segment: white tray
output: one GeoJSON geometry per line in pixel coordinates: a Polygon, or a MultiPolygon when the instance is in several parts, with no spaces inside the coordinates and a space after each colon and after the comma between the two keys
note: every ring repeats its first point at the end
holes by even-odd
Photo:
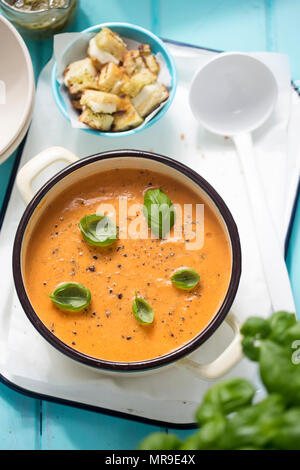
{"type": "MultiPolygon", "coordinates": [[[[0,236],[0,257],[2,269],[0,280],[2,303],[0,315],[0,366],[1,380],[16,389],[33,396],[129,417],[140,420],[177,427],[188,427],[194,425],[194,412],[203,395],[213,382],[201,380],[188,372],[174,367],[149,376],[116,378],[107,376],[84,366],[63,355],[46,342],[36,331],[23,312],[14,289],[11,267],[11,254],[15,231],[25,207],[15,187],[12,192],[0,236]]],[[[50,84],[50,78],[53,62],[48,63],[42,72],[38,83],[34,116],[22,157],[21,166],[44,148],[55,145],[64,146],[81,157],[110,149],[127,148],[150,150],[173,157],[194,168],[216,188],[230,208],[238,226],[241,238],[243,261],[243,270],[240,286],[232,309],[242,321],[251,314],[266,316],[270,313],[271,305],[264,279],[259,253],[251,221],[244,181],[233,145],[230,140],[214,136],[199,128],[190,111],[187,98],[190,81],[195,70],[215,52],[177,44],[167,43],[175,58],[179,77],[178,88],[174,102],[165,116],[149,129],[134,136],[114,139],[100,138],[72,128],[60,113],[54,102],[50,84]]],[[[270,205],[283,247],[291,216],[298,185],[300,159],[298,131],[300,112],[300,99],[291,86],[287,57],[276,54],[259,54],[272,67],[277,77],[280,92],[278,106],[268,122],[254,136],[256,155],[270,205]]],[[[224,323],[202,347],[192,354],[193,358],[203,363],[208,362],[218,355],[230,342],[231,333],[224,323]]],[[[260,394],[264,394],[258,381],[256,366],[244,358],[226,377],[245,377],[257,383],[260,394]]],[[[38,187],[62,166],[57,165],[44,172],[36,183],[38,187]]]]}

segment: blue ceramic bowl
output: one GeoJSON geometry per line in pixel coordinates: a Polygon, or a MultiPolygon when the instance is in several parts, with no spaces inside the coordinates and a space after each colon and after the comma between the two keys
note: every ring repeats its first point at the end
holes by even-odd
{"type": "MultiPolygon", "coordinates": [[[[133,39],[139,42],[149,44],[154,54],[161,53],[167,65],[171,78],[171,86],[169,92],[169,97],[166,103],[155,116],[141,127],[136,128],[121,132],[103,132],[91,129],[80,129],[95,135],[109,137],[126,136],[135,134],[138,132],[146,129],[162,118],[169,108],[174,98],[177,84],[177,75],[174,60],[161,40],[151,32],[139,26],[126,23],[121,23],[115,22],[113,23],[105,23],[93,26],[82,31],[82,33],[89,33],[93,32],[97,33],[102,27],[107,27],[121,36],[126,38],[133,39]]],[[[51,80],[52,82],[52,88],[56,104],[66,119],[70,120],[65,103],[60,92],[60,86],[56,78],[57,70],[56,62],[53,67],[51,80]]],[[[72,45],[67,46],[72,48],[72,45]]]]}

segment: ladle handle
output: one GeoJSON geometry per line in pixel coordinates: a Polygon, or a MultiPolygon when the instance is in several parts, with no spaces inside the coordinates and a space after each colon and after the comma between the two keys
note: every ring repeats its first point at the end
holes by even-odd
{"type": "Polygon", "coordinates": [[[260,176],[256,164],[251,134],[241,134],[233,137],[236,148],[239,155],[247,185],[247,190],[255,229],[265,276],[271,300],[273,311],[285,310],[291,312],[295,312],[295,306],[289,278],[282,250],[264,192],[260,176]]]}

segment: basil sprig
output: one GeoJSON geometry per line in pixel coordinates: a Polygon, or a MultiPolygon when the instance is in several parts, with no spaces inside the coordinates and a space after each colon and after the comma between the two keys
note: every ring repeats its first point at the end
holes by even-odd
{"type": "Polygon", "coordinates": [[[190,290],[197,286],[200,280],[200,276],[197,272],[190,268],[181,268],[177,270],[176,270],[171,277],[172,284],[179,288],[185,290],[190,290]]]}
{"type": "Polygon", "coordinates": [[[91,300],[91,293],[89,289],[78,283],[69,283],[65,282],[67,283],[62,283],[57,286],[53,293],[49,295],[50,298],[55,305],[63,310],[72,311],[79,311],[83,309],[88,306],[91,300]]]}
{"type": "Polygon", "coordinates": [[[167,195],[160,189],[151,189],[146,192],[144,198],[144,202],[143,211],[147,221],[148,225],[153,233],[160,238],[164,238],[165,236],[170,230],[173,227],[175,219],[175,214],[174,207],[171,201],[167,195]]]}
{"type": "Polygon", "coordinates": [[[141,323],[144,324],[150,324],[153,322],[154,318],[154,312],[152,308],[148,303],[143,297],[137,295],[137,293],[136,292],[135,297],[135,298],[132,304],[132,310],[136,319],[141,323]]]}
{"type": "Polygon", "coordinates": [[[89,215],[86,215],[80,220],[79,225],[82,235],[88,244],[95,246],[100,246],[105,247],[110,245],[117,240],[117,229],[115,224],[112,219],[105,215],[100,215],[93,214],[89,215]]]}

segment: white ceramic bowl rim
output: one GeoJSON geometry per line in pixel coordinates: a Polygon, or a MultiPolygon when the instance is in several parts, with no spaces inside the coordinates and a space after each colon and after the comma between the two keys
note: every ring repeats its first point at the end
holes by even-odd
{"type": "MultiPolygon", "coordinates": [[[[33,100],[27,116],[25,124],[16,138],[10,145],[0,156],[0,165],[10,157],[17,148],[22,142],[25,137],[31,121],[34,108],[34,100],[33,100]]],[[[33,83],[33,94],[35,91],[35,87],[33,83]]]]}
{"type": "Polygon", "coordinates": [[[13,135],[11,137],[0,150],[0,163],[6,159],[1,158],[3,153],[9,149],[22,131],[27,123],[28,117],[31,111],[34,95],[35,88],[34,83],[34,75],[32,63],[30,55],[26,45],[24,41],[21,36],[16,29],[7,19],[0,15],[0,23],[2,22],[12,33],[15,37],[22,50],[25,59],[26,69],[28,80],[28,90],[23,90],[27,92],[27,97],[25,103],[23,112],[19,120],[18,119],[18,124],[13,135]]]}

